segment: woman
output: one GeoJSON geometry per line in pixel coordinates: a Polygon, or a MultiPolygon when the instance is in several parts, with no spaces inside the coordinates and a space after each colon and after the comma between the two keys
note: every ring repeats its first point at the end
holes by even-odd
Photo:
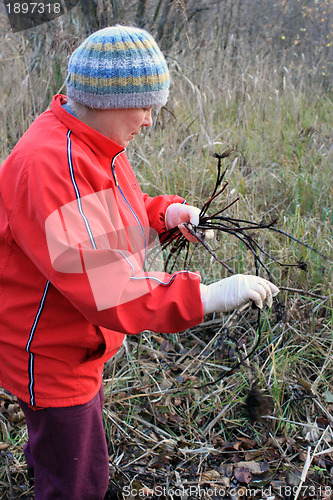
{"type": "Polygon", "coordinates": [[[189,240],[191,236],[181,224],[190,222],[195,226],[199,221],[199,208],[188,206],[181,196],[171,195],[152,197],[142,193],[126,156],[126,146],[143,128],[151,126],[151,108],[166,104],[169,91],[169,72],[164,58],[153,38],[145,30],[116,25],[94,33],[75,50],[69,62],[66,97],[58,94],[52,99],[51,108],[38,117],[21,139],[0,169],[0,313],[3,323],[0,333],[0,383],[18,397],[26,417],[29,439],[24,450],[28,465],[35,475],[35,500],[66,499],[103,499],[108,485],[108,454],[102,419],[102,375],[104,363],[118,351],[126,334],[135,334],[147,329],[159,332],[174,333],[201,323],[205,313],[229,311],[252,299],[261,308],[265,302],[269,305],[278,290],[272,283],[254,276],[236,275],[208,286],[202,284],[198,273],[181,270],[170,275],[159,270],[147,268],[149,250],[158,246],[158,235],[177,225],[189,240]]]}

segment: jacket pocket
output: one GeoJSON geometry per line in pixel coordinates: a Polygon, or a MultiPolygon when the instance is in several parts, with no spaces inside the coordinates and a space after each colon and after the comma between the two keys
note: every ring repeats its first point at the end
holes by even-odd
{"type": "Polygon", "coordinates": [[[93,363],[97,361],[103,363],[113,356],[118,350],[121,346],[123,342],[125,335],[119,332],[114,331],[101,327],[96,327],[96,341],[95,346],[88,350],[87,356],[83,363],[93,363]]]}

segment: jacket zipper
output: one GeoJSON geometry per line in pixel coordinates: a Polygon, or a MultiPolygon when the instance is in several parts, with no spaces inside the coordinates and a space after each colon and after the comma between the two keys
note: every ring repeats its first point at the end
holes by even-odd
{"type": "Polygon", "coordinates": [[[115,161],[118,156],[126,150],[124,149],[115,155],[112,160],[111,165],[111,169],[114,180],[116,185],[124,200],[128,207],[138,224],[141,230],[143,236],[145,253],[144,256],[144,260],[143,267],[145,266],[146,258],[147,244],[145,234],[141,223],[135,212],[128,201],[120,186],[119,185],[115,170],[115,161]]]}

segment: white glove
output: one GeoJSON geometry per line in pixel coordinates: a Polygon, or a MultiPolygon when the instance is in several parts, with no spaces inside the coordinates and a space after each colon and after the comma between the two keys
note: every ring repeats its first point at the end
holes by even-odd
{"type": "MultiPolygon", "coordinates": [[[[184,227],[184,223],[191,223],[194,227],[198,226],[199,222],[200,209],[196,207],[184,204],[178,203],[172,203],[167,209],[165,215],[165,222],[167,229],[178,227],[181,232],[189,241],[194,242],[199,241],[184,227]]],[[[215,233],[211,230],[204,231],[204,237],[207,239],[212,239],[215,233]]]]}
{"type": "Polygon", "coordinates": [[[262,309],[265,302],[270,308],[273,302],[272,298],[278,294],[279,290],[274,284],[267,280],[256,276],[239,274],[232,276],[209,285],[200,284],[201,297],[205,314],[216,312],[224,312],[231,311],[251,300],[255,303],[256,306],[262,309]]]}
{"type": "Polygon", "coordinates": [[[199,223],[200,209],[189,205],[178,203],[172,203],[167,209],[165,215],[165,221],[167,229],[170,229],[176,227],[183,223],[190,223],[196,227],[199,223]]]}

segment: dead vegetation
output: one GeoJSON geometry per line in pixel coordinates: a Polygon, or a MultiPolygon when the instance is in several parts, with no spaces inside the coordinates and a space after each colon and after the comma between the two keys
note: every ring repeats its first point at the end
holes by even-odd
{"type": "MultiPolygon", "coordinates": [[[[300,498],[332,498],[326,492],[332,492],[333,452],[333,395],[331,373],[332,329],[327,301],[296,296],[290,299],[290,308],[282,313],[278,306],[263,315],[262,340],[251,361],[245,359],[256,338],[257,314],[248,305],[226,317],[212,317],[200,326],[173,336],[143,332],[139,337],[128,337],[121,351],[106,367],[104,381],[105,397],[104,416],[110,456],[110,485],[109,498],[143,498],[166,497],[192,498],[203,495],[207,498],[270,498],[295,498],[298,490],[300,498]],[[238,360],[243,360],[241,367],[222,380],[215,381],[238,360]]],[[[1,401],[1,423],[3,435],[8,436],[1,444],[1,498],[30,498],[22,449],[26,434],[25,425],[14,397],[3,395],[1,401]]]]}
{"type": "MultiPolygon", "coordinates": [[[[228,158],[228,185],[220,199],[214,200],[207,217],[239,198],[224,214],[231,219],[265,224],[278,216],[276,227],[328,256],[332,250],[332,56],[331,26],[332,2],[325,1],[325,15],[320,2],[275,2],[236,0],[205,2],[184,2],[160,0],[152,10],[150,0],[133,2],[136,8],[126,11],[126,1],[90,1],[61,18],[28,33],[12,34],[5,17],[0,15],[1,33],[1,92],[0,105],[1,159],[5,158],[35,117],[47,107],[53,93],[64,92],[63,82],[68,56],[88,29],[117,21],[132,22],[134,17],[153,31],[166,50],[173,81],[169,103],[154,120],[156,125],[128,151],[143,189],[153,195],[176,191],[198,207],[210,198],[216,171],[209,152],[219,153],[239,146],[228,158]]],[[[110,451],[110,499],[169,498],[241,499],[332,499],[333,479],[332,264],[282,234],[260,230],[260,246],[267,254],[264,261],[281,291],[271,311],[263,311],[258,332],[258,312],[247,306],[229,315],[208,317],[202,325],[173,336],[147,332],[127,339],[122,349],[105,369],[105,427],[110,451]],[[281,268],[275,260],[305,265],[281,268]]],[[[0,496],[2,500],[34,497],[29,485],[22,448],[27,437],[26,426],[14,397],[2,391],[0,407],[0,496]]],[[[253,254],[244,242],[227,233],[212,243],[214,253],[235,272],[255,273],[253,254]]],[[[192,246],[189,265],[200,270],[205,284],[225,276],[227,272],[205,248],[192,246]]],[[[256,236],[256,229],[251,228],[250,235],[256,236]]]]}

